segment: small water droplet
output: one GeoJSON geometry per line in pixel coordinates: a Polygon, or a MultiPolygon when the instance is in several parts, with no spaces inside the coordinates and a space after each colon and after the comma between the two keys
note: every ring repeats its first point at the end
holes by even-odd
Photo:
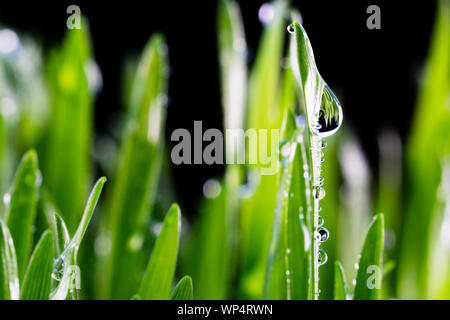
{"type": "Polygon", "coordinates": [[[286,281],[288,284],[292,281],[291,280],[290,278],[287,278],[286,281]]]}
{"type": "Polygon", "coordinates": [[[318,262],[319,266],[322,266],[323,265],[327,262],[328,258],[327,254],[323,249],[319,249],[318,262]]]}
{"type": "Polygon", "coordinates": [[[288,254],[289,255],[291,251],[290,248],[287,248],[286,250],[286,254],[288,254]]]}
{"type": "Polygon", "coordinates": [[[292,34],[295,34],[295,28],[294,24],[291,24],[287,26],[287,31],[292,34]]]}
{"type": "Polygon", "coordinates": [[[326,141],[322,141],[321,148],[323,149],[327,147],[327,142],[326,141]]]}
{"type": "Polygon", "coordinates": [[[324,221],[323,217],[319,215],[318,218],[318,227],[319,227],[323,226],[324,222],[324,221]]]}
{"type": "Polygon", "coordinates": [[[356,279],[353,279],[352,283],[355,287],[356,285],[356,279]]]}
{"type": "Polygon", "coordinates": [[[325,190],[321,187],[320,186],[316,186],[313,191],[313,195],[316,199],[320,200],[324,198],[326,194],[325,190]]]}
{"type": "Polygon", "coordinates": [[[286,270],[286,275],[289,276],[290,274],[290,270],[286,270]]]}
{"type": "Polygon", "coordinates": [[[293,145],[294,145],[292,141],[288,139],[286,139],[282,141],[279,146],[279,159],[281,163],[286,164],[292,161],[294,152],[292,152],[294,148],[293,149],[293,145]]]}
{"type": "Polygon", "coordinates": [[[356,270],[359,270],[359,263],[355,263],[354,267],[355,267],[356,270]]]}
{"type": "Polygon", "coordinates": [[[320,242],[325,242],[329,237],[329,233],[327,229],[323,227],[320,227],[315,233],[315,239],[320,242]]]}

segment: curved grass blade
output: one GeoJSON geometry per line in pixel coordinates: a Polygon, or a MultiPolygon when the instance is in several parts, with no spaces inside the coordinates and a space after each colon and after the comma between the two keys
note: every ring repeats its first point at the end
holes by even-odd
{"type": "Polygon", "coordinates": [[[53,245],[53,235],[51,231],[47,230],[42,236],[37,245],[32,255],[24,278],[24,282],[21,288],[20,299],[23,300],[47,300],[50,298],[51,286],[51,277],[53,265],[53,257],[54,252],[53,245]]]}
{"type": "Polygon", "coordinates": [[[181,221],[181,214],[178,205],[174,203],[165,217],[162,228],[154,247],[142,282],[139,291],[139,295],[145,300],[162,299],[169,299],[171,289],[173,281],[178,253],[179,242],[181,221]]]}
{"type": "Polygon", "coordinates": [[[109,195],[107,208],[108,212],[106,230],[110,230],[110,234],[112,245],[111,252],[104,258],[106,266],[106,273],[103,267],[99,272],[100,282],[103,282],[99,293],[101,298],[124,299],[130,296],[137,290],[141,276],[145,266],[140,246],[129,246],[133,239],[143,239],[145,235],[145,227],[151,213],[155,194],[160,174],[162,157],[164,150],[163,136],[165,116],[165,97],[167,93],[167,49],[163,38],[159,34],[151,37],[140,60],[132,91],[128,119],[128,127],[122,141],[122,148],[111,194],[109,195]],[[123,277],[124,273],[128,273],[129,277],[123,277]],[[129,270],[136,270],[132,274],[129,270]]]}
{"type": "Polygon", "coordinates": [[[192,278],[189,276],[184,276],[178,283],[173,291],[171,295],[170,300],[192,300],[193,298],[193,287],[192,278]]]}
{"type": "Polygon", "coordinates": [[[348,292],[348,288],[345,276],[344,270],[340,262],[339,261],[335,261],[335,266],[334,271],[335,269],[334,278],[334,300],[346,300],[347,298],[348,292]]]}
{"type": "Polygon", "coordinates": [[[308,299],[308,253],[310,249],[310,243],[309,234],[303,220],[303,214],[306,210],[306,194],[303,170],[303,161],[299,144],[302,143],[302,133],[305,128],[297,125],[295,116],[290,109],[286,109],[286,114],[284,122],[284,129],[282,146],[280,150],[280,157],[283,157],[281,174],[271,240],[267,264],[264,299],[308,299]]]}
{"type": "Polygon", "coordinates": [[[7,224],[14,242],[19,270],[19,278],[22,279],[26,269],[31,250],[32,240],[32,228],[34,223],[36,212],[38,191],[39,187],[38,174],[38,162],[36,152],[33,149],[24,155],[21,161],[14,180],[11,193],[9,209],[7,213],[7,224]]]}
{"type": "Polygon", "coordinates": [[[80,275],[76,273],[80,270],[77,266],[77,258],[78,250],[99,199],[101,192],[106,181],[106,177],[103,177],[98,180],[90,194],[79,225],[75,234],[67,246],[61,254],[56,260],[53,266],[54,272],[60,274],[62,278],[58,278],[59,283],[55,290],[51,293],[51,300],[65,300],[67,297],[70,289],[74,294],[74,283],[80,275]]]}
{"type": "Polygon", "coordinates": [[[19,300],[19,281],[18,274],[17,261],[14,247],[13,240],[7,227],[3,220],[0,220],[0,300],[19,300]]]}
{"type": "Polygon", "coordinates": [[[370,226],[367,234],[364,243],[359,264],[354,295],[354,300],[375,300],[379,299],[381,291],[382,273],[382,258],[384,238],[384,219],[383,214],[377,214],[373,220],[370,226]]]}

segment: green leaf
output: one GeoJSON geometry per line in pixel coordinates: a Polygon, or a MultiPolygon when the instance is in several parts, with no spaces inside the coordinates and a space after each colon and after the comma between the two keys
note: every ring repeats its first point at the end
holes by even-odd
{"type": "Polygon", "coordinates": [[[70,234],[73,235],[80,219],[87,190],[89,179],[90,161],[91,157],[90,148],[92,137],[93,109],[93,98],[89,86],[86,70],[87,65],[92,62],[89,34],[87,23],[83,20],[81,29],[68,30],[61,48],[52,52],[48,65],[48,76],[50,99],[50,109],[49,124],[41,158],[43,165],[43,174],[46,186],[67,224],[70,234]]]}
{"type": "Polygon", "coordinates": [[[0,220],[0,300],[15,300],[19,299],[19,281],[18,274],[17,261],[14,247],[13,240],[7,227],[3,220],[0,220]]]}
{"type": "Polygon", "coordinates": [[[377,214],[373,220],[366,236],[358,265],[359,266],[356,281],[354,296],[354,300],[375,300],[379,299],[381,291],[382,271],[382,259],[384,236],[384,221],[383,214],[377,214]]]}
{"type": "Polygon", "coordinates": [[[52,300],[66,300],[69,289],[73,289],[73,281],[78,280],[74,277],[80,276],[76,274],[73,274],[77,272],[77,256],[79,247],[86,231],[100,196],[103,187],[106,182],[106,178],[102,177],[96,183],[89,197],[80,222],[75,234],[67,246],[61,254],[56,260],[54,264],[54,267],[62,276],[56,289],[52,292],[51,297],[52,300]]]}
{"type": "Polygon", "coordinates": [[[193,287],[192,278],[189,276],[184,276],[178,283],[173,291],[171,295],[170,300],[192,300],[193,298],[193,287]]]}
{"type": "Polygon", "coordinates": [[[334,300],[347,300],[348,288],[343,267],[339,261],[335,261],[334,286],[334,300]]]}
{"type": "Polygon", "coordinates": [[[304,222],[304,215],[307,211],[305,181],[303,173],[303,159],[301,154],[302,142],[297,143],[305,128],[301,126],[297,127],[295,116],[290,109],[286,109],[284,124],[283,142],[281,144],[280,153],[283,158],[282,166],[273,226],[272,235],[267,264],[264,299],[308,299],[308,253],[310,249],[310,237],[304,222]]]}
{"type": "Polygon", "coordinates": [[[162,299],[169,299],[171,289],[173,282],[178,252],[181,220],[180,211],[178,205],[174,204],[170,209],[163,223],[162,228],[154,247],[142,282],[139,291],[140,296],[145,300],[162,299]]]}
{"type": "Polygon", "coordinates": [[[24,155],[18,168],[12,189],[9,209],[7,215],[7,224],[14,242],[17,258],[20,279],[23,279],[31,249],[32,241],[32,230],[35,218],[36,212],[39,178],[37,154],[32,150],[24,155]]]}
{"type": "Polygon", "coordinates": [[[23,286],[22,284],[20,299],[23,300],[47,300],[50,298],[51,284],[51,277],[53,266],[53,235],[51,231],[46,231],[38,242],[30,260],[25,276],[23,286]]]}
{"type": "Polygon", "coordinates": [[[107,237],[111,238],[112,245],[111,252],[103,258],[106,265],[106,273],[103,268],[98,276],[102,284],[99,294],[101,298],[120,299],[125,299],[135,293],[145,266],[140,245],[133,245],[133,243],[141,243],[145,236],[146,226],[151,214],[161,169],[162,156],[164,152],[164,137],[165,105],[164,98],[167,93],[167,52],[164,40],[159,34],[151,37],[142,55],[138,68],[132,91],[128,119],[127,129],[122,140],[122,145],[114,180],[113,188],[108,196],[107,210],[108,214],[104,229],[108,231],[107,237]],[[123,277],[123,273],[128,273],[129,277],[123,277]]]}

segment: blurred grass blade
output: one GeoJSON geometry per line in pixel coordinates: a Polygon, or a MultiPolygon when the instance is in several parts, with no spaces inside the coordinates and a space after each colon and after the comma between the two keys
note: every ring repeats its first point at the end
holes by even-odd
{"type": "Polygon", "coordinates": [[[53,265],[53,255],[54,251],[53,246],[53,236],[51,231],[46,231],[38,242],[30,260],[21,289],[20,298],[22,300],[49,300],[51,288],[51,277],[53,265]]]}
{"type": "Polygon", "coordinates": [[[99,275],[102,289],[99,293],[101,298],[124,299],[131,296],[137,290],[142,273],[145,267],[140,244],[146,236],[145,227],[151,213],[161,168],[161,164],[164,147],[165,98],[167,93],[167,49],[163,38],[159,34],[151,37],[142,55],[138,68],[132,91],[126,132],[122,140],[121,152],[112,190],[108,197],[106,230],[110,233],[106,235],[112,240],[111,252],[103,258],[106,264],[106,273],[102,265],[99,275]],[[127,273],[128,277],[123,277],[123,273],[127,273]]]}
{"type": "Polygon", "coordinates": [[[180,211],[178,205],[174,204],[170,209],[163,223],[161,231],[155,244],[142,282],[139,291],[139,295],[145,300],[161,299],[162,300],[169,299],[173,281],[178,253],[181,219],[180,211]]]}
{"type": "Polygon", "coordinates": [[[13,240],[7,227],[3,220],[0,220],[0,287],[0,300],[19,300],[19,281],[18,274],[17,261],[14,247],[13,240]]]}
{"type": "Polygon", "coordinates": [[[22,280],[26,269],[31,250],[32,242],[32,230],[35,218],[39,185],[40,183],[38,175],[41,175],[38,171],[38,162],[36,153],[33,150],[28,152],[23,156],[15,177],[10,195],[10,200],[9,209],[7,213],[7,224],[14,242],[19,270],[19,278],[22,280]]]}
{"type": "Polygon", "coordinates": [[[81,29],[68,30],[61,49],[52,53],[48,65],[48,77],[50,92],[51,109],[46,139],[47,143],[43,145],[44,153],[41,157],[46,186],[51,194],[66,223],[71,235],[74,233],[81,216],[89,179],[90,161],[90,147],[92,135],[93,111],[92,103],[93,99],[88,87],[88,81],[85,69],[91,58],[91,52],[87,23],[83,20],[81,29]]]}
{"type": "Polygon", "coordinates": [[[354,296],[354,300],[375,300],[379,299],[381,291],[382,273],[382,260],[384,236],[384,221],[383,214],[379,214],[373,219],[366,236],[358,265],[358,271],[356,281],[354,296]]]}
{"type": "MultiPolygon", "coordinates": [[[[440,272],[432,272],[435,266],[432,260],[432,256],[441,254],[435,251],[437,247],[433,242],[437,240],[439,233],[433,227],[442,223],[442,212],[435,212],[438,190],[442,174],[442,163],[450,154],[450,113],[448,108],[450,87],[450,1],[443,0],[438,2],[435,23],[430,50],[419,94],[411,133],[406,150],[406,188],[405,193],[406,209],[406,216],[402,233],[399,262],[397,270],[397,284],[399,297],[407,299],[417,299],[438,298],[431,291],[432,282],[439,282],[440,286],[449,287],[450,280],[445,280],[440,272]]],[[[442,254],[448,255],[448,251],[442,254]]]]}
{"type": "Polygon", "coordinates": [[[189,276],[184,276],[178,283],[172,293],[170,300],[192,300],[193,298],[193,287],[192,278],[189,276]]]}
{"type": "MultiPolygon", "coordinates": [[[[277,190],[277,175],[260,175],[259,169],[265,165],[259,164],[249,168],[249,190],[255,190],[254,194],[243,200],[242,205],[240,225],[240,241],[241,245],[239,290],[238,297],[244,299],[259,299],[263,296],[265,272],[275,207],[277,190]]],[[[283,49],[284,36],[286,31],[285,18],[287,10],[287,1],[277,0],[272,3],[274,11],[273,19],[265,26],[258,50],[257,56],[250,75],[248,89],[248,112],[246,124],[246,129],[280,129],[284,111],[278,108],[277,97],[279,89],[280,65],[283,49]]],[[[249,145],[248,154],[260,160],[259,156],[259,143],[249,145]]],[[[269,135],[268,141],[272,141],[269,135]]]]}
{"type": "Polygon", "coordinates": [[[348,288],[346,281],[344,269],[339,261],[335,261],[334,276],[334,300],[347,300],[348,288]]]}
{"type": "Polygon", "coordinates": [[[89,224],[106,180],[106,178],[102,176],[96,183],[89,197],[80,222],[75,234],[67,246],[61,254],[56,260],[53,266],[54,271],[59,274],[62,275],[56,288],[51,295],[51,300],[66,300],[69,290],[73,290],[73,283],[78,275],[73,273],[77,273],[77,256],[79,247],[89,224]]]}

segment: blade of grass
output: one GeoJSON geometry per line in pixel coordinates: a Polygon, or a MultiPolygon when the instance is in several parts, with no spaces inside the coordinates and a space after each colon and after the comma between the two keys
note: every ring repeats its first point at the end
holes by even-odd
{"type": "Polygon", "coordinates": [[[106,182],[106,178],[102,177],[96,183],[87,201],[82,217],[75,234],[67,246],[61,254],[56,260],[53,267],[60,273],[62,273],[62,277],[59,281],[58,285],[51,295],[51,300],[66,300],[69,290],[74,290],[73,285],[74,277],[80,276],[73,273],[77,270],[73,268],[77,265],[77,256],[79,247],[86,231],[98,201],[104,185],[106,182]],[[62,268],[62,271],[58,270],[62,268]]]}
{"type": "Polygon", "coordinates": [[[355,300],[375,300],[379,299],[381,293],[382,269],[382,258],[384,238],[384,219],[383,214],[377,214],[373,220],[370,226],[366,236],[358,265],[358,269],[355,288],[354,297],[355,300]]]}
{"type": "MultiPolygon", "coordinates": [[[[258,177],[259,183],[251,183],[250,189],[256,189],[255,193],[250,197],[242,201],[240,236],[241,249],[240,264],[239,298],[250,299],[258,299],[262,297],[264,289],[264,281],[267,257],[271,234],[274,211],[276,205],[277,175],[261,175],[258,171],[263,165],[259,164],[254,167],[249,168],[249,175],[258,177]]],[[[271,22],[265,26],[254,65],[251,71],[248,89],[248,111],[246,127],[254,130],[280,128],[283,115],[283,110],[278,109],[277,98],[280,75],[280,63],[282,55],[285,30],[285,16],[287,9],[287,2],[282,0],[273,1],[274,9],[274,16],[271,22]]],[[[252,144],[247,152],[258,160],[259,148],[259,145],[252,144]]]]}
{"type": "Polygon", "coordinates": [[[179,242],[181,221],[181,214],[178,205],[174,204],[170,209],[163,223],[161,231],[156,242],[143,279],[139,290],[139,294],[144,300],[161,299],[169,299],[173,281],[178,253],[179,242]]]}
{"type": "Polygon", "coordinates": [[[46,139],[47,143],[43,145],[44,151],[41,156],[46,186],[51,194],[66,223],[71,236],[74,232],[81,217],[89,179],[90,159],[90,148],[92,133],[93,99],[88,87],[88,81],[85,71],[86,63],[90,60],[91,52],[87,23],[83,20],[81,29],[68,30],[61,49],[53,52],[48,63],[48,80],[50,91],[50,101],[51,107],[46,139]]]}
{"type": "Polygon", "coordinates": [[[38,162],[36,153],[33,150],[28,152],[23,156],[15,177],[10,195],[10,202],[9,209],[7,213],[7,224],[14,242],[19,270],[19,279],[22,280],[26,269],[31,250],[32,240],[32,230],[35,218],[39,185],[39,181],[38,162]]]}
{"type": "Polygon", "coordinates": [[[334,276],[334,300],[345,300],[347,299],[348,289],[347,283],[346,281],[344,269],[339,261],[335,261],[334,276]]]}
{"type": "Polygon", "coordinates": [[[192,300],[193,298],[193,287],[192,278],[189,276],[184,276],[178,283],[172,293],[170,300],[192,300]]]}
{"type": "Polygon", "coordinates": [[[106,273],[103,266],[99,272],[99,278],[103,283],[99,294],[101,298],[124,299],[129,297],[137,290],[141,275],[145,267],[139,258],[142,254],[140,246],[131,245],[135,239],[134,243],[141,243],[146,234],[145,227],[150,217],[152,207],[161,169],[161,159],[163,152],[163,132],[165,117],[165,105],[164,98],[167,92],[166,74],[167,64],[167,52],[164,40],[160,35],[154,35],[148,42],[140,61],[133,87],[128,117],[127,129],[122,141],[122,149],[115,177],[112,191],[108,198],[106,230],[110,232],[107,236],[111,238],[112,244],[111,252],[104,258],[106,265],[106,273]],[[124,273],[128,273],[129,277],[123,277],[124,273]]]}
{"type": "Polygon", "coordinates": [[[432,272],[432,263],[431,256],[435,254],[432,241],[439,234],[433,228],[434,219],[439,218],[433,213],[436,205],[438,189],[442,174],[442,168],[441,161],[450,155],[450,113],[448,109],[448,94],[450,87],[450,1],[438,1],[435,24],[425,72],[421,89],[419,93],[411,134],[406,149],[406,188],[405,192],[406,204],[406,216],[402,233],[399,262],[397,270],[397,284],[399,297],[409,299],[418,299],[433,298],[430,294],[429,285],[433,282],[433,278],[445,286],[445,281],[439,273],[432,272]]]}
{"type": "Polygon", "coordinates": [[[48,230],[42,236],[36,246],[31,258],[25,275],[23,284],[21,288],[20,297],[21,300],[47,300],[50,298],[51,286],[51,277],[53,266],[54,251],[53,246],[53,236],[52,232],[48,230]]]}
{"type": "Polygon", "coordinates": [[[295,116],[290,109],[286,109],[286,114],[284,122],[283,147],[279,152],[283,154],[285,146],[288,153],[286,162],[282,164],[281,174],[271,240],[266,271],[265,291],[264,298],[269,299],[308,299],[308,253],[310,249],[309,233],[303,221],[303,212],[307,212],[305,182],[303,173],[303,159],[301,153],[302,134],[305,127],[297,127],[295,116]]]}
{"type": "Polygon", "coordinates": [[[17,261],[14,247],[13,240],[7,227],[3,220],[0,220],[0,289],[0,300],[19,300],[19,281],[18,274],[17,261]]]}

